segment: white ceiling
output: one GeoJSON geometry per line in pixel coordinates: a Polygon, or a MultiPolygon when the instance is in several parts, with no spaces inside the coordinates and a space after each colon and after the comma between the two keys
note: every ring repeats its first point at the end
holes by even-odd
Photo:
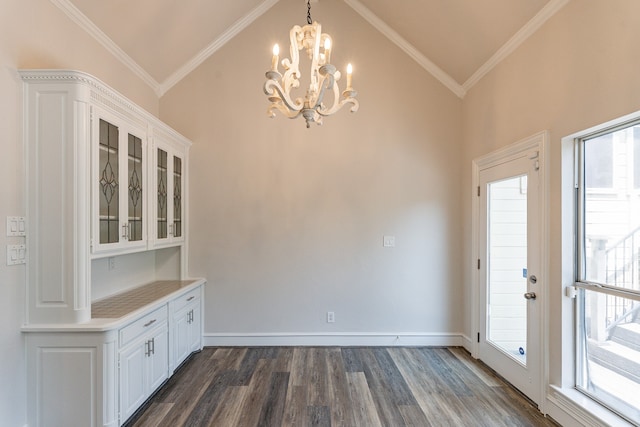
{"type": "MultiPolygon", "coordinates": [[[[354,10],[460,97],[487,72],[534,32],[570,0],[343,0],[354,10]]],[[[55,4],[139,75],[161,96],[227,42],[280,0],[241,0],[225,1],[199,0],[50,0],[55,4]]]]}

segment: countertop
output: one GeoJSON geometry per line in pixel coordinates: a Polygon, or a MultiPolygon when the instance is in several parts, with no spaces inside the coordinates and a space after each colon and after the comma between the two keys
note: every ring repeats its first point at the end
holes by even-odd
{"type": "Polygon", "coordinates": [[[31,324],[22,326],[22,332],[102,332],[116,329],[134,320],[140,315],[159,307],[180,295],[206,283],[205,279],[190,279],[188,280],[175,280],[157,281],[93,302],[91,308],[92,318],[89,322],[74,324],[31,324]]]}

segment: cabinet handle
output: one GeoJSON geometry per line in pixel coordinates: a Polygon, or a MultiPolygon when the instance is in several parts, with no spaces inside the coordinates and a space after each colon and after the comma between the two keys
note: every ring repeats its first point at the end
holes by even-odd
{"type": "Polygon", "coordinates": [[[145,344],[145,356],[147,356],[147,358],[150,354],[150,341],[146,341],[145,344]]]}
{"type": "Polygon", "coordinates": [[[122,236],[126,241],[128,238],[128,234],[127,230],[128,228],[128,224],[123,224],[122,226],[123,232],[122,236]]]}
{"type": "Polygon", "coordinates": [[[151,348],[150,352],[151,354],[155,354],[155,338],[152,338],[151,341],[151,348]]]}
{"type": "Polygon", "coordinates": [[[192,296],[188,298],[187,301],[188,302],[194,299],[195,297],[196,296],[192,296]]]}
{"type": "Polygon", "coordinates": [[[147,327],[156,322],[156,319],[152,319],[154,320],[151,320],[144,325],[144,327],[147,327]]]}

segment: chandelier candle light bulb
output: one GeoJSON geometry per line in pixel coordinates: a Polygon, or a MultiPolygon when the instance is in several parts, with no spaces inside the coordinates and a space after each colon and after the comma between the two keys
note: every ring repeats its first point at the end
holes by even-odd
{"type": "Polygon", "coordinates": [[[281,63],[284,68],[284,75],[278,72],[279,46],[274,44],[271,70],[266,72],[266,81],[264,85],[264,92],[270,102],[267,112],[271,118],[275,117],[275,111],[279,110],[287,117],[292,119],[302,115],[305,119],[307,128],[313,123],[322,124],[323,117],[331,115],[341,109],[345,104],[351,104],[350,112],[357,112],[359,104],[356,98],[357,93],[352,87],[352,64],[347,65],[347,88],[341,93],[338,86],[341,74],[331,62],[332,41],[329,35],[321,32],[321,25],[317,22],[312,22],[310,12],[310,0],[307,0],[307,25],[302,27],[297,25],[290,30],[291,58],[284,58],[281,63]],[[310,81],[304,97],[294,97],[291,91],[300,87],[300,81],[301,73],[299,68],[300,54],[301,49],[305,49],[311,62],[310,81]],[[333,92],[327,100],[324,99],[327,92],[333,92]]]}
{"type": "Polygon", "coordinates": [[[277,72],[278,68],[279,50],[279,45],[277,44],[276,43],[273,47],[272,69],[272,70],[277,72]]]}

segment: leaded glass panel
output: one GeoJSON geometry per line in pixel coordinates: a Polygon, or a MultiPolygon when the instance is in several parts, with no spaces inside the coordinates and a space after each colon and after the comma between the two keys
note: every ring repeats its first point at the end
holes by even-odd
{"type": "Polygon", "coordinates": [[[167,214],[167,180],[168,176],[167,167],[167,152],[159,148],[157,151],[157,238],[167,238],[168,221],[167,214]]]}
{"type": "Polygon", "coordinates": [[[174,223],[174,237],[182,237],[182,206],[181,202],[182,194],[182,160],[180,157],[174,156],[173,183],[174,188],[173,197],[174,223]]]}
{"type": "Polygon", "coordinates": [[[110,243],[115,243],[119,241],[119,186],[118,182],[119,166],[119,147],[118,143],[119,137],[119,132],[118,127],[100,119],[99,128],[99,174],[98,178],[100,191],[99,202],[99,224],[100,222],[99,240],[101,244],[110,243]]]}
{"type": "Polygon", "coordinates": [[[143,237],[143,201],[142,197],[143,175],[142,167],[143,155],[142,140],[134,135],[128,134],[128,213],[129,235],[128,237],[130,241],[141,241],[143,237]]]}

